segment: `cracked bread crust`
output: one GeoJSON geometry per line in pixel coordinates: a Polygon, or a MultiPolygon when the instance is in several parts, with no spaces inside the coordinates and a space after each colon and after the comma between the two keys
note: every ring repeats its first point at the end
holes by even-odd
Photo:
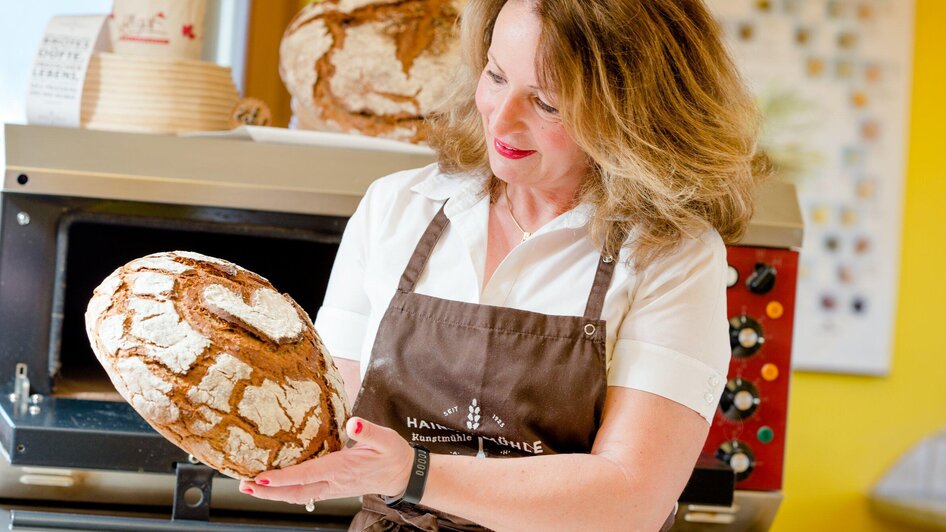
{"type": "Polygon", "coordinates": [[[292,97],[293,125],[301,129],[356,133],[417,143],[425,142],[428,135],[423,120],[446,94],[459,60],[459,39],[455,23],[466,0],[325,0],[307,5],[289,24],[280,47],[280,75],[292,97]]]}
{"type": "Polygon", "coordinates": [[[97,287],[86,311],[86,328],[94,352],[120,395],[153,427],[166,438],[207,465],[233,478],[251,479],[263,471],[289,466],[340,449],[344,443],[344,425],[349,415],[343,384],[336,366],[315,331],[309,316],[290,297],[277,293],[266,279],[229,262],[189,252],[171,252],[149,255],[118,268],[97,287]]]}

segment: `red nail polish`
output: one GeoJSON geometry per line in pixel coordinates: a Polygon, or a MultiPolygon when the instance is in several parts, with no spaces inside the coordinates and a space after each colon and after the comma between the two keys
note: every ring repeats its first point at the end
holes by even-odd
{"type": "Polygon", "coordinates": [[[266,486],[270,484],[270,481],[266,479],[257,479],[255,482],[258,484],[265,486],[266,486]]]}
{"type": "Polygon", "coordinates": [[[356,423],[354,431],[355,434],[360,434],[363,428],[363,423],[360,421],[356,421],[356,423]]]}
{"type": "Polygon", "coordinates": [[[249,494],[253,494],[254,492],[255,491],[251,488],[246,488],[242,491],[245,493],[249,494]]]}

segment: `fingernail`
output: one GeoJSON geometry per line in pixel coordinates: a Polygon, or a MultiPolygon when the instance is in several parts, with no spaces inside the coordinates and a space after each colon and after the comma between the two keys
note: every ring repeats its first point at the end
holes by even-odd
{"type": "Polygon", "coordinates": [[[255,482],[260,485],[266,486],[270,484],[270,481],[266,479],[257,479],[255,482]]]}
{"type": "Polygon", "coordinates": [[[354,431],[355,434],[360,434],[363,428],[363,423],[360,421],[356,421],[356,423],[354,431]]]}
{"type": "Polygon", "coordinates": [[[241,490],[245,493],[249,494],[253,494],[254,492],[255,491],[251,488],[248,488],[248,487],[241,490]]]}

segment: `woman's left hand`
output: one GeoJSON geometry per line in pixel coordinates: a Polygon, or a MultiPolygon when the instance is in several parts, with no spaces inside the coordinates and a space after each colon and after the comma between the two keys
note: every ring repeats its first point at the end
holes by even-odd
{"type": "Polygon", "coordinates": [[[353,417],[346,423],[346,431],[350,439],[355,442],[353,446],[293,466],[261,473],[252,481],[241,481],[240,490],[261,499],[277,500],[295,504],[305,504],[312,500],[317,501],[358,496],[375,493],[392,496],[398,495],[406,489],[413,460],[413,449],[396,431],[369,422],[361,418],[353,417]]]}

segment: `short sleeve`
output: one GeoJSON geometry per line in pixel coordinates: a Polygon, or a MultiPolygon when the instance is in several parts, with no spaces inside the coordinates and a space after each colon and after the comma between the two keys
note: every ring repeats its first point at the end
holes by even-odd
{"type": "Polygon", "coordinates": [[[709,230],[698,239],[688,239],[671,254],[654,262],[643,271],[628,312],[619,328],[609,368],[609,385],[634,388],[665,397],[693,409],[711,423],[725,383],[731,354],[726,310],[726,248],[716,230],[709,230]]]}
{"type": "Polygon", "coordinates": [[[373,183],[369,188],[356,210],[347,223],[330,276],[323,304],[319,310],[315,322],[315,327],[332,356],[342,358],[360,361],[362,346],[369,318],[370,302],[365,290],[365,267],[367,263],[370,238],[368,230],[373,183]]]}

